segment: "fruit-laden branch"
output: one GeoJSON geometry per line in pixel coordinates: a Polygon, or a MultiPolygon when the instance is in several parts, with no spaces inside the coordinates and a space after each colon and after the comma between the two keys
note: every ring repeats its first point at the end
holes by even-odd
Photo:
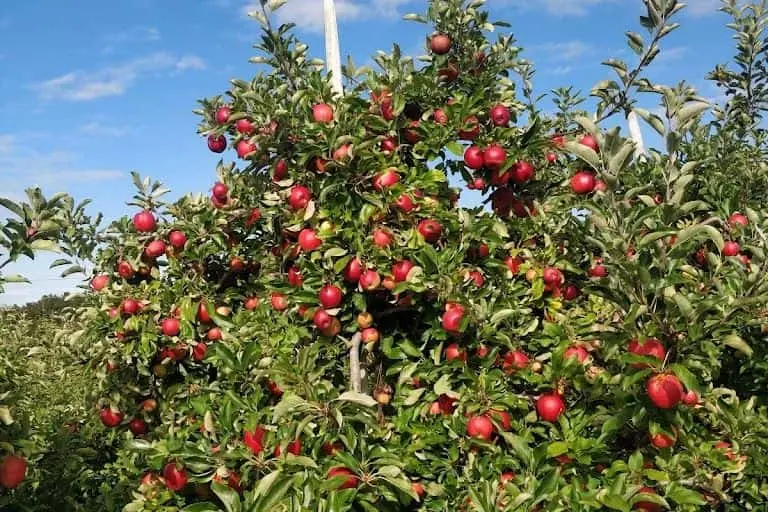
{"type": "Polygon", "coordinates": [[[359,353],[361,341],[361,333],[357,332],[352,336],[350,343],[350,351],[349,355],[350,365],[350,377],[352,390],[355,392],[360,393],[362,388],[362,382],[360,364],[359,353]]]}

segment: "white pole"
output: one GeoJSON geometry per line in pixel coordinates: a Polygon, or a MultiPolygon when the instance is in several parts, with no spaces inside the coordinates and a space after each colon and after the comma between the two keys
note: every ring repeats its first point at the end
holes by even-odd
{"type": "Polygon", "coordinates": [[[643,139],[636,113],[632,111],[627,115],[628,127],[631,139],[635,141],[635,146],[634,157],[636,158],[645,153],[643,139]]]}
{"type": "Polygon", "coordinates": [[[327,70],[332,73],[332,87],[335,94],[339,95],[343,95],[339,42],[335,7],[334,0],[324,0],[324,18],[325,30],[326,62],[327,70]]]}

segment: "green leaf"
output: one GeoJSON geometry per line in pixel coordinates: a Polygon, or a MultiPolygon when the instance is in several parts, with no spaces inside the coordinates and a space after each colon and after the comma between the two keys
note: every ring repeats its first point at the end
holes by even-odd
{"type": "Polygon", "coordinates": [[[0,206],[2,206],[9,210],[15,214],[21,219],[25,219],[24,212],[20,205],[6,198],[0,197],[0,206]]]}
{"type": "Polygon", "coordinates": [[[490,320],[490,324],[495,326],[502,321],[514,315],[516,310],[510,309],[504,309],[493,314],[490,320]]]}
{"type": "Polygon", "coordinates": [[[12,275],[7,275],[0,277],[0,282],[13,283],[31,283],[28,279],[18,274],[10,274],[12,275]]]}
{"type": "Polygon", "coordinates": [[[30,245],[31,248],[36,251],[41,251],[60,252],[60,248],[58,242],[52,240],[39,239],[31,241],[30,245]]]}
{"type": "Polygon", "coordinates": [[[280,476],[282,471],[277,470],[262,478],[259,482],[254,491],[254,497],[260,497],[265,495],[280,476]]]}
{"type": "Polygon", "coordinates": [[[378,403],[374,398],[369,395],[364,394],[351,391],[346,391],[339,396],[336,400],[339,401],[343,401],[355,403],[367,407],[372,407],[377,405],[378,403]]]}
{"type": "Polygon", "coordinates": [[[706,505],[707,501],[703,498],[701,494],[693,490],[685,488],[674,482],[673,482],[666,488],[666,498],[675,502],[680,505],[706,505]]]}
{"type": "Polygon", "coordinates": [[[598,154],[593,150],[575,141],[569,141],[571,140],[565,142],[564,147],[567,151],[577,156],[595,170],[600,171],[600,160],[598,154]]]}
{"type": "Polygon", "coordinates": [[[753,354],[753,350],[748,343],[739,336],[735,334],[728,334],[723,339],[723,343],[728,346],[737,350],[749,357],[753,354]]]}
{"type": "Polygon", "coordinates": [[[294,412],[299,408],[303,409],[308,406],[308,402],[304,399],[295,394],[287,393],[275,407],[273,411],[273,422],[275,422],[290,411],[294,412]]]}
{"type": "Polygon", "coordinates": [[[710,108],[710,103],[699,101],[694,101],[687,104],[677,112],[676,118],[678,122],[678,126],[682,126],[695,117],[701,114],[710,108]]]}
{"type": "Polygon", "coordinates": [[[671,365],[670,364],[670,368],[681,381],[687,389],[693,390],[698,392],[700,388],[699,382],[690,370],[681,364],[676,363],[671,365]]]}
{"type": "Polygon", "coordinates": [[[560,455],[564,454],[568,452],[568,444],[564,442],[560,441],[556,441],[551,443],[547,447],[547,456],[552,457],[556,457],[560,455]]]}
{"type": "Polygon", "coordinates": [[[724,243],[723,237],[719,231],[712,226],[708,225],[699,224],[680,230],[677,234],[677,239],[676,246],[682,246],[683,243],[691,239],[705,237],[711,239],[720,251],[724,243]]]}
{"type": "Polygon", "coordinates": [[[453,141],[446,144],[446,148],[453,154],[459,157],[463,157],[464,151],[463,147],[457,142],[453,141]]]}
{"type": "Polygon", "coordinates": [[[630,505],[624,498],[620,496],[615,494],[611,494],[605,491],[598,494],[597,498],[600,503],[606,507],[612,510],[618,510],[624,512],[628,512],[631,510],[630,505]]]}
{"type": "Polygon", "coordinates": [[[180,512],[221,512],[220,508],[214,504],[209,502],[204,502],[200,503],[196,503],[185,507],[180,512]]]}
{"type": "Polygon", "coordinates": [[[239,496],[236,491],[230,488],[229,486],[219,482],[212,482],[211,488],[224,505],[226,512],[241,512],[241,504],[239,496]]]}

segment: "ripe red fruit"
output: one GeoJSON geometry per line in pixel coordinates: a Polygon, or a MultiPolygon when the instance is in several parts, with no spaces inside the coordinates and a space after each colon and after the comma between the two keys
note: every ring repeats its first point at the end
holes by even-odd
{"type": "Polygon", "coordinates": [[[662,449],[673,447],[676,441],[675,437],[662,433],[658,433],[653,435],[649,434],[650,442],[655,448],[662,449]]]}
{"type": "Polygon", "coordinates": [[[383,229],[376,229],[373,234],[373,241],[376,246],[380,248],[384,248],[389,246],[393,241],[393,236],[388,232],[383,229]]]}
{"type": "Polygon", "coordinates": [[[188,481],[188,475],[183,466],[179,466],[175,463],[167,463],[163,470],[163,478],[168,489],[175,492],[182,490],[186,485],[188,481]]]}
{"type": "Polygon", "coordinates": [[[243,441],[244,443],[254,455],[259,455],[263,450],[263,439],[266,434],[266,430],[262,426],[258,426],[252,431],[246,431],[243,436],[243,441]]]}
{"type": "Polygon", "coordinates": [[[272,292],[270,301],[273,308],[278,311],[284,311],[288,306],[288,302],[286,297],[282,294],[277,292],[272,292]]]}
{"type": "Polygon", "coordinates": [[[254,130],[253,123],[249,120],[244,118],[236,121],[235,126],[236,131],[241,134],[250,135],[254,130]]]}
{"type": "Polygon", "coordinates": [[[133,224],[137,231],[142,232],[150,232],[155,230],[156,226],[156,220],[153,214],[149,210],[145,210],[134,215],[133,220],[133,224]]]}
{"type": "Polygon", "coordinates": [[[345,467],[339,467],[332,467],[327,473],[327,477],[329,480],[334,478],[340,481],[340,485],[335,488],[339,490],[356,488],[358,486],[359,482],[358,478],[353,471],[345,467]]]}
{"type": "Polygon", "coordinates": [[[395,117],[394,111],[391,99],[386,99],[381,102],[380,107],[380,111],[382,116],[385,120],[390,121],[394,119],[395,117]]]}
{"type": "Polygon", "coordinates": [[[177,230],[175,230],[169,233],[169,243],[174,247],[179,249],[184,247],[187,241],[187,238],[184,232],[177,230]]]}
{"type": "Polygon", "coordinates": [[[180,332],[180,323],[178,319],[174,318],[166,318],[161,323],[161,327],[162,333],[166,336],[177,336],[180,332]]]}
{"type": "Polygon", "coordinates": [[[109,281],[109,276],[101,274],[103,275],[98,275],[93,278],[90,285],[93,290],[97,292],[102,290],[108,285],[109,281]]]}
{"type": "Polygon", "coordinates": [[[497,144],[490,144],[483,152],[483,159],[484,165],[490,169],[498,169],[503,165],[507,158],[507,154],[504,148],[497,144]]]}
{"type": "Polygon", "coordinates": [[[316,327],[321,330],[326,330],[330,328],[333,322],[333,317],[329,314],[323,309],[319,309],[314,312],[313,318],[313,322],[316,327]]]}
{"type": "Polygon", "coordinates": [[[738,212],[734,212],[729,218],[729,222],[731,226],[735,226],[746,227],[749,223],[748,218],[744,215],[738,212]]]}
{"type": "Polygon", "coordinates": [[[0,487],[7,489],[13,489],[19,486],[25,478],[27,469],[27,463],[25,459],[19,456],[13,455],[6,455],[0,462],[0,487]]]}
{"type": "Polygon", "coordinates": [[[299,245],[303,251],[308,252],[313,251],[317,249],[322,245],[322,241],[317,235],[314,230],[307,228],[301,230],[299,234],[298,241],[299,245]]]}
{"type": "MultiPolygon", "coordinates": [[[[662,506],[658,504],[650,502],[645,502],[641,501],[636,503],[633,507],[633,509],[642,512],[662,512],[662,506]]],[[[657,493],[653,488],[647,487],[643,487],[638,490],[638,493],[651,494],[656,495],[657,493]]]]}
{"type": "Polygon", "coordinates": [[[699,404],[699,397],[697,393],[692,390],[688,390],[684,395],[682,400],[684,404],[690,406],[699,404]]]}
{"type": "Polygon", "coordinates": [[[302,286],[303,282],[303,277],[300,271],[297,267],[293,266],[287,270],[287,280],[289,285],[294,287],[298,287],[302,286]]]}
{"type": "Polygon", "coordinates": [[[430,243],[434,243],[438,241],[440,237],[442,232],[442,228],[441,224],[437,221],[432,219],[427,219],[420,221],[417,227],[418,232],[424,237],[425,241],[430,243]]]}
{"type": "Polygon", "coordinates": [[[129,423],[129,429],[135,436],[144,435],[148,432],[148,425],[143,419],[139,418],[133,418],[129,423]]]}
{"type": "Polygon", "coordinates": [[[209,329],[207,333],[206,334],[206,338],[210,341],[220,341],[224,335],[219,327],[214,327],[210,329],[209,329]]]}
{"type": "Polygon", "coordinates": [[[590,268],[589,273],[590,277],[599,278],[606,277],[608,273],[606,267],[601,264],[596,264],[590,268]]]}
{"type": "Polygon", "coordinates": [[[564,288],[562,292],[562,296],[563,296],[565,300],[574,300],[580,296],[580,289],[576,285],[572,284],[567,284],[564,288]]]}
{"type": "MultiPolygon", "coordinates": [[[[298,439],[288,443],[286,447],[286,452],[296,456],[300,455],[302,445],[300,440],[298,439]]],[[[280,445],[275,447],[274,454],[275,457],[279,457],[282,452],[280,445]]]]}
{"type": "Polygon", "coordinates": [[[494,409],[489,411],[490,416],[498,423],[501,425],[501,429],[505,431],[511,429],[511,418],[510,414],[506,411],[494,409]]]}
{"type": "Polygon", "coordinates": [[[373,183],[374,189],[378,191],[381,191],[387,188],[390,188],[397,184],[400,180],[400,177],[395,168],[389,168],[376,176],[373,183]]]}
{"type": "Polygon", "coordinates": [[[546,157],[548,163],[553,163],[557,161],[557,154],[553,152],[547,152],[546,157]]]}
{"type": "Polygon", "coordinates": [[[509,270],[514,274],[516,274],[520,271],[520,267],[523,263],[523,260],[519,257],[508,256],[504,261],[509,270]]]}
{"type": "Polygon", "coordinates": [[[205,302],[201,301],[198,307],[197,316],[198,320],[202,323],[211,323],[211,318],[208,312],[205,302]]]}
{"type": "Polygon", "coordinates": [[[207,351],[207,345],[201,342],[197,343],[193,349],[193,359],[196,361],[201,361],[205,358],[207,351]]]}
{"type": "Polygon", "coordinates": [[[255,297],[249,297],[245,299],[243,304],[245,309],[249,311],[256,309],[259,305],[260,301],[259,302],[259,298],[254,296],[255,297]]]}
{"type": "Polygon", "coordinates": [[[534,178],[535,172],[534,167],[528,161],[521,160],[516,163],[511,170],[510,178],[514,182],[518,184],[522,184],[529,181],[534,178]]]}
{"type": "Polygon", "coordinates": [[[313,106],[312,110],[314,121],[320,123],[326,124],[332,122],[334,117],[334,112],[332,107],[324,103],[320,103],[313,106]]]}
{"type": "Polygon", "coordinates": [[[466,362],[467,356],[466,352],[461,349],[458,344],[454,343],[447,346],[444,351],[446,361],[460,360],[466,362]]]}
{"type": "Polygon", "coordinates": [[[556,422],[560,416],[565,412],[565,404],[560,396],[554,393],[541,395],[536,403],[536,409],[540,419],[543,421],[556,422]]]}
{"type": "Polygon", "coordinates": [[[658,407],[664,409],[668,409],[673,408],[681,402],[684,394],[684,390],[681,382],[676,376],[669,374],[656,374],[647,381],[646,390],[648,396],[653,404],[658,407]]]}
{"type": "Polygon", "coordinates": [[[229,190],[228,186],[220,182],[216,182],[212,188],[212,192],[213,196],[222,201],[225,201],[228,197],[229,190]]]}
{"type": "Polygon", "coordinates": [[[360,280],[363,270],[362,262],[358,258],[354,258],[349,261],[344,270],[343,275],[345,281],[352,283],[356,283],[360,280]]]}
{"type": "Polygon", "coordinates": [[[590,148],[591,149],[596,152],[600,150],[596,138],[590,134],[585,134],[579,141],[580,144],[590,148]]]}
{"type": "Polygon", "coordinates": [[[490,109],[489,116],[492,122],[496,126],[507,126],[509,122],[511,117],[509,109],[505,106],[501,104],[497,104],[490,109]]]}
{"type": "Polygon", "coordinates": [[[572,358],[576,358],[579,362],[583,364],[587,359],[589,355],[587,351],[583,346],[579,345],[575,345],[568,348],[564,353],[564,357],[566,360],[572,358]]]}
{"type": "Polygon", "coordinates": [[[381,283],[381,279],[378,273],[374,270],[366,270],[360,275],[359,283],[363,290],[373,290],[379,287],[381,283]]]}
{"type": "Polygon", "coordinates": [[[291,190],[288,200],[291,207],[295,210],[300,210],[306,207],[312,197],[312,193],[310,189],[302,185],[295,185],[291,190]]]}
{"type": "Polygon", "coordinates": [[[105,407],[101,409],[99,415],[100,419],[104,426],[111,428],[118,426],[123,420],[123,414],[118,410],[111,407],[105,407]]]}
{"type": "Polygon", "coordinates": [[[227,141],[225,136],[221,135],[210,134],[207,139],[207,145],[210,151],[217,153],[221,153],[225,150],[227,145],[227,141]]]}
{"type": "Polygon", "coordinates": [[[133,299],[125,299],[121,305],[122,312],[127,315],[133,315],[139,312],[141,308],[139,302],[133,299]]]}
{"type": "Polygon", "coordinates": [[[327,284],[322,287],[318,295],[320,303],[324,308],[329,309],[336,308],[341,304],[343,296],[342,290],[338,287],[333,285],[327,284]]]}
{"type": "Polygon", "coordinates": [[[474,145],[469,147],[465,150],[464,157],[464,161],[468,168],[476,170],[482,168],[484,164],[484,160],[483,151],[480,147],[474,145]]]}
{"type": "Polygon", "coordinates": [[[460,328],[461,323],[465,313],[463,307],[457,307],[444,312],[441,319],[441,324],[443,329],[451,333],[458,333],[460,328]]]}
{"type": "Polygon", "coordinates": [[[378,341],[380,337],[379,331],[375,328],[371,327],[367,327],[361,331],[361,338],[362,342],[367,344],[370,343],[374,343],[378,341]]]}
{"type": "Polygon", "coordinates": [[[570,186],[574,193],[579,194],[586,194],[592,192],[595,187],[595,178],[593,174],[587,171],[579,171],[570,179],[570,186]]]}
{"type": "Polygon", "coordinates": [[[231,109],[227,106],[221,106],[216,110],[215,115],[215,119],[217,123],[221,125],[227,123],[231,114],[231,109]]]}
{"type": "Polygon", "coordinates": [[[473,115],[468,117],[464,120],[464,128],[457,133],[461,139],[473,141],[479,134],[480,130],[480,125],[479,121],[477,117],[473,115]]]}
{"type": "Polygon", "coordinates": [[[273,171],[273,181],[278,182],[284,180],[287,176],[288,171],[288,167],[287,163],[285,159],[280,159],[275,163],[273,171]]]}
{"type": "Polygon", "coordinates": [[[346,160],[350,156],[351,146],[350,144],[343,144],[333,152],[333,160],[338,162],[346,160]]]}
{"type": "Polygon", "coordinates": [[[414,266],[412,262],[408,260],[401,260],[392,265],[392,276],[396,282],[403,282],[407,280],[408,274],[414,266]]]}
{"type": "Polygon", "coordinates": [[[484,416],[472,416],[467,423],[466,431],[468,436],[486,441],[490,441],[494,431],[494,427],[492,421],[487,416],[483,415],[484,416]]]}
{"type": "Polygon", "coordinates": [[[409,195],[405,194],[401,194],[398,198],[393,204],[400,209],[405,213],[409,213],[415,209],[415,204],[413,200],[409,195]]]}
{"type": "Polygon", "coordinates": [[[257,150],[256,144],[251,142],[247,140],[242,140],[237,143],[236,148],[236,152],[239,158],[243,159],[249,156],[257,150]]]}
{"type": "MultiPolygon", "coordinates": [[[[638,355],[647,356],[651,356],[661,361],[665,360],[666,354],[664,345],[658,340],[654,338],[650,338],[641,343],[634,339],[631,340],[629,346],[629,352],[638,355]]],[[[636,368],[643,368],[649,365],[642,363],[633,363],[632,366],[636,368]]]]}
{"type": "Polygon", "coordinates": [[[443,55],[449,52],[452,44],[450,37],[444,34],[438,34],[431,37],[430,42],[430,48],[432,52],[438,55],[443,55]]]}
{"type": "Polygon", "coordinates": [[[722,250],[722,254],[727,257],[737,256],[740,251],[740,246],[737,242],[731,241],[726,241],[723,246],[722,250]]]}
{"type": "Polygon", "coordinates": [[[436,109],[433,114],[433,118],[436,124],[443,125],[447,124],[448,120],[448,119],[447,115],[444,110],[440,109],[436,109]]]}
{"type": "Polygon", "coordinates": [[[160,240],[152,240],[147,246],[144,251],[144,253],[147,257],[151,259],[155,259],[165,254],[166,246],[164,242],[160,240]]]}
{"type": "Polygon", "coordinates": [[[552,267],[546,267],[543,272],[543,280],[545,284],[553,286],[554,285],[560,285],[563,281],[563,275],[559,269],[552,267]]]}
{"type": "Polygon", "coordinates": [[[389,153],[396,151],[398,145],[396,139],[392,137],[389,137],[381,141],[380,145],[380,149],[382,152],[389,153]]]}
{"type": "Polygon", "coordinates": [[[528,356],[520,350],[515,350],[505,354],[503,359],[502,368],[507,374],[511,374],[518,370],[526,368],[530,361],[528,356]]]}
{"type": "Polygon", "coordinates": [[[413,492],[417,495],[417,501],[422,501],[425,495],[425,489],[422,483],[420,482],[412,482],[411,484],[411,488],[413,492]]]}

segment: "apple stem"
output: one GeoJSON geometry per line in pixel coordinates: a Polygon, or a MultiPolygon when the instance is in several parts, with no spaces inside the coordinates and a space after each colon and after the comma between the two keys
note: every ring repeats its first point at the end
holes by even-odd
{"type": "Polygon", "coordinates": [[[361,341],[361,333],[357,331],[350,340],[350,351],[349,355],[350,361],[350,377],[352,390],[355,392],[360,393],[362,388],[362,382],[360,365],[359,352],[361,341]]]}
{"type": "Polygon", "coordinates": [[[334,0],[324,0],[324,15],[325,33],[326,61],[327,69],[331,73],[333,93],[340,97],[343,93],[338,30],[334,0]]]}

